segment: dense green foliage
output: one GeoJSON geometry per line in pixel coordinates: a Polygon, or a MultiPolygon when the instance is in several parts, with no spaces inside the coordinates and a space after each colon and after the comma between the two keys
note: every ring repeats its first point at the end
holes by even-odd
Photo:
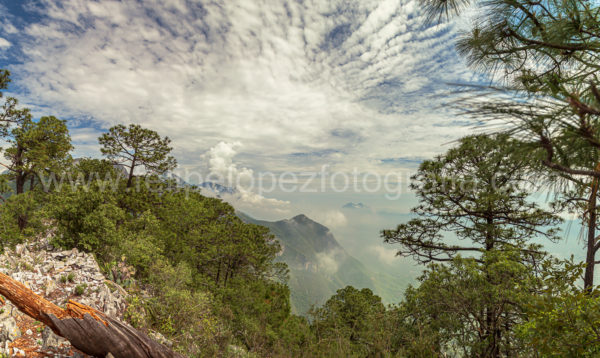
{"type": "Polygon", "coordinates": [[[406,303],[415,305],[409,315],[417,314],[420,320],[431,321],[435,338],[431,350],[437,352],[456,351],[465,356],[492,357],[519,355],[522,346],[513,335],[513,327],[524,321],[522,305],[541,288],[536,277],[536,263],[545,257],[539,246],[529,242],[535,237],[556,240],[552,226],[559,222],[558,218],[528,200],[528,192],[524,189],[527,160],[510,155],[514,144],[505,136],[479,136],[462,138],[457,147],[434,159],[422,163],[412,185],[421,203],[412,210],[418,217],[392,230],[385,230],[382,234],[386,242],[400,245],[399,253],[412,256],[421,263],[440,262],[448,265],[435,264],[430,266],[421,279],[421,284],[416,290],[409,289],[406,303]],[[450,232],[457,236],[453,243],[447,236],[450,232]]]}
{"type": "Polygon", "coordinates": [[[361,290],[349,286],[339,290],[321,307],[314,310],[311,314],[315,335],[317,352],[334,352],[338,355],[362,357],[369,356],[380,356],[391,353],[397,349],[394,345],[394,337],[397,333],[392,325],[391,317],[382,303],[380,297],[373,294],[371,290],[366,288],[361,290]]]}
{"type": "Polygon", "coordinates": [[[412,210],[418,217],[392,230],[383,231],[383,236],[388,243],[400,243],[400,254],[412,255],[421,262],[448,261],[458,254],[474,254],[492,250],[501,251],[520,249],[535,252],[535,245],[529,245],[528,241],[535,236],[556,240],[552,227],[560,221],[551,213],[541,209],[537,204],[528,200],[528,193],[524,187],[528,184],[524,169],[529,165],[526,159],[511,154],[515,144],[505,136],[488,136],[480,135],[461,139],[458,146],[433,160],[423,161],[411,185],[421,203],[412,210]],[[453,232],[459,240],[451,245],[443,233],[453,232]]]}
{"type": "Polygon", "coordinates": [[[493,87],[478,86],[467,89],[468,95],[454,102],[460,110],[480,121],[499,120],[507,124],[505,132],[522,143],[519,151],[523,157],[536,157],[541,167],[536,174],[559,194],[577,192],[581,204],[577,212],[586,224],[586,264],[583,284],[590,290],[594,284],[595,257],[600,247],[596,242],[596,228],[598,224],[597,192],[600,175],[599,157],[600,141],[599,121],[600,115],[600,96],[597,73],[600,68],[600,50],[599,7],[597,2],[585,0],[545,0],[541,1],[507,0],[463,0],[459,1],[427,0],[426,6],[432,14],[442,15],[460,11],[465,5],[472,4],[478,7],[479,18],[473,24],[471,31],[463,34],[457,48],[474,67],[501,81],[493,87]]]}
{"type": "MultiPolygon", "coordinates": [[[[288,290],[286,286],[273,279],[282,271],[280,265],[272,262],[279,247],[266,229],[252,224],[245,224],[236,216],[232,207],[218,199],[204,197],[195,192],[167,191],[168,183],[155,183],[149,191],[159,190],[161,195],[138,195],[126,191],[126,183],[121,183],[116,191],[101,191],[98,182],[88,186],[64,186],[52,196],[52,200],[45,210],[56,223],[57,235],[54,242],[63,247],[74,247],[93,252],[108,269],[119,264],[130,267],[137,285],[128,288],[140,297],[136,309],[146,312],[146,318],[135,323],[140,327],[157,329],[177,343],[184,352],[195,354],[225,351],[231,341],[250,351],[266,352],[273,349],[281,323],[290,315],[288,290]],[[151,292],[151,299],[146,298],[146,291],[151,292]]],[[[129,277],[112,277],[123,285],[129,277]]]]}

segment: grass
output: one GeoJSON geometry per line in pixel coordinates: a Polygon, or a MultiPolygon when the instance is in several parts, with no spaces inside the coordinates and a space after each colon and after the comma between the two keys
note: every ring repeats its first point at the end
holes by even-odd
{"type": "Polygon", "coordinates": [[[77,285],[75,289],[75,295],[80,296],[84,294],[87,287],[87,284],[80,284],[82,285],[77,285]]]}
{"type": "Polygon", "coordinates": [[[70,283],[74,282],[75,274],[71,272],[67,276],[63,275],[60,278],[60,282],[64,284],[68,282],[70,282],[70,283]]]}

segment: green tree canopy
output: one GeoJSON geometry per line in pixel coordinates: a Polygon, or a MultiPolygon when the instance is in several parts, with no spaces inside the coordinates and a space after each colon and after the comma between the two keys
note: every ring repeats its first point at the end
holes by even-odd
{"type": "Polygon", "coordinates": [[[591,289],[594,283],[594,267],[597,263],[596,254],[600,248],[597,235],[598,216],[597,194],[600,177],[600,94],[597,74],[600,67],[600,7],[597,2],[585,0],[545,0],[541,1],[513,0],[452,1],[428,0],[425,4],[432,17],[459,13],[466,5],[473,4],[481,11],[470,32],[463,34],[456,47],[473,67],[490,74],[498,86],[492,87],[484,86],[468,90],[477,92],[477,98],[468,95],[457,102],[460,109],[480,120],[500,120],[510,124],[506,131],[529,146],[523,146],[523,156],[537,156],[541,150],[540,162],[547,167],[540,175],[553,185],[559,177],[563,183],[558,188],[559,194],[567,184],[586,188],[587,204],[580,214],[587,229],[585,287],[591,289]],[[482,93],[487,95],[486,100],[481,100],[482,93]]]}
{"type": "MultiPolygon", "coordinates": [[[[451,266],[432,266],[431,281],[427,278],[423,280],[423,290],[426,283],[431,284],[431,290],[437,289],[448,305],[463,304],[464,306],[450,309],[447,323],[459,325],[448,340],[464,344],[467,352],[475,352],[473,356],[498,357],[514,343],[510,329],[519,313],[519,304],[510,298],[528,290],[512,289],[522,281],[518,272],[528,272],[544,256],[539,245],[529,243],[535,237],[556,240],[554,226],[561,220],[552,213],[542,209],[528,198],[529,193],[523,185],[528,183],[527,177],[528,159],[513,155],[512,146],[516,144],[506,135],[487,136],[479,135],[461,139],[458,146],[433,160],[424,161],[414,177],[412,187],[420,203],[412,210],[418,217],[398,226],[395,230],[383,230],[382,235],[386,243],[399,244],[399,255],[410,255],[421,263],[446,262],[451,266]],[[461,338],[460,330],[469,330],[478,334],[461,338]],[[473,321],[467,322],[461,315],[467,310],[473,321]],[[444,278],[436,276],[438,272],[443,273],[444,278]],[[469,259],[461,259],[461,254],[469,259]]],[[[431,300],[431,305],[443,312],[445,308],[431,300]]],[[[438,341],[434,350],[440,350],[442,344],[438,341]]],[[[455,329],[445,325],[443,330],[455,329]]]]}
{"type": "Polygon", "coordinates": [[[72,148],[70,136],[65,121],[52,116],[41,117],[37,122],[27,118],[11,129],[11,133],[8,140],[10,147],[5,150],[5,156],[10,162],[8,168],[10,175],[15,181],[17,194],[23,193],[25,182],[29,179],[33,185],[35,179],[41,176],[59,173],[67,166],[71,158],[69,154],[72,148]]]}
{"type": "Polygon", "coordinates": [[[387,352],[392,352],[393,334],[398,333],[392,331],[388,323],[387,311],[380,298],[367,288],[358,290],[350,285],[337,291],[322,307],[314,309],[311,313],[312,327],[315,332],[318,352],[347,356],[365,357],[370,356],[380,356],[387,352]]]}
{"type": "Polygon", "coordinates": [[[410,187],[415,191],[420,204],[412,210],[419,217],[399,226],[394,230],[383,230],[382,235],[386,243],[399,244],[399,255],[411,255],[420,262],[449,261],[459,253],[468,254],[476,257],[478,253],[491,250],[513,250],[517,248],[535,252],[535,247],[528,248],[528,240],[536,236],[556,240],[555,231],[551,227],[560,222],[559,218],[528,199],[529,192],[522,187],[528,183],[526,173],[528,162],[524,158],[511,155],[513,142],[505,135],[493,136],[478,135],[461,139],[458,146],[433,160],[423,161],[410,187]],[[454,233],[460,240],[452,244],[448,243],[448,233],[454,233]]]}
{"type": "Polygon", "coordinates": [[[419,286],[406,289],[405,297],[396,311],[403,335],[397,338],[408,356],[505,357],[525,357],[534,356],[528,341],[515,333],[517,325],[527,322],[529,311],[523,308],[543,292],[544,286],[540,279],[539,266],[531,264],[520,252],[487,252],[482,256],[485,266],[470,258],[455,257],[449,264],[431,264],[419,279],[419,286]]]}
{"type": "Polygon", "coordinates": [[[17,99],[13,97],[4,97],[2,90],[8,89],[8,85],[11,81],[10,76],[10,72],[7,70],[0,69],[0,98],[4,98],[0,112],[0,136],[5,137],[9,135],[9,130],[11,126],[23,123],[32,118],[29,109],[23,108],[19,108],[17,99]]]}
{"type": "Polygon", "coordinates": [[[159,175],[176,168],[176,161],[174,157],[170,155],[172,148],[170,145],[171,140],[167,137],[161,138],[157,132],[147,129],[135,124],[131,124],[128,128],[123,125],[118,125],[110,128],[108,133],[103,134],[99,139],[102,154],[116,164],[120,164],[125,165],[128,170],[127,188],[131,187],[133,181],[135,168],[142,167],[149,173],[159,175]]]}

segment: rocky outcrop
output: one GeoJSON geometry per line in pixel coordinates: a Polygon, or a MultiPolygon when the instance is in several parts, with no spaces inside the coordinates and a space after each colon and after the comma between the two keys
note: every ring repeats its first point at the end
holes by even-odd
{"type": "Polygon", "coordinates": [[[9,307],[0,310],[0,342],[4,343],[7,341],[11,342],[15,340],[21,336],[21,332],[17,325],[15,318],[12,311],[14,311],[9,307]]]}
{"type": "MultiPolygon", "coordinates": [[[[112,318],[121,319],[126,307],[126,292],[115,284],[107,282],[93,256],[75,249],[66,251],[59,250],[49,245],[47,239],[43,239],[38,242],[28,245],[19,245],[13,250],[7,249],[0,257],[0,271],[25,285],[39,295],[59,306],[64,306],[68,300],[72,299],[101,311],[112,318]]],[[[31,357],[40,356],[81,357],[84,356],[72,348],[69,342],[56,335],[48,328],[18,311],[9,301],[0,308],[0,354],[31,357]]]]}

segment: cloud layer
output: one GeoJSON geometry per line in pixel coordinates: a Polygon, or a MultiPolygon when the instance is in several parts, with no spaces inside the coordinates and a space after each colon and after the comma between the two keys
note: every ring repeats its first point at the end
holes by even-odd
{"type": "Polygon", "coordinates": [[[90,127],[97,131],[118,123],[140,123],[172,138],[180,164],[188,168],[200,165],[203,153],[222,142],[243,144],[244,152],[239,158],[246,167],[256,170],[309,170],[326,163],[342,168],[358,167],[362,170],[380,170],[397,158],[426,158],[445,149],[439,145],[466,133],[465,127],[451,125],[449,115],[440,109],[437,97],[447,90],[445,83],[471,79],[471,75],[457,58],[453,50],[454,24],[427,26],[416,0],[258,1],[232,0],[220,1],[151,0],[135,1],[40,0],[25,3],[24,11],[1,17],[0,48],[12,43],[21,58],[6,62],[15,74],[18,95],[40,113],[53,113],[69,119],[83,136],[90,127]]]}
{"type": "MultiPolygon", "coordinates": [[[[254,215],[258,215],[263,218],[266,215],[275,213],[281,215],[290,214],[290,202],[266,197],[261,194],[256,192],[256,188],[252,188],[252,181],[254,177],[253,171],[245,167],[239,168],[234,161],[238,148],[242,145],[238,142],[234,143],[219,142],[206,153],[208,166],[200,173],[204,178],[196,178],[193,172],[189,177],[186,173],[182,173],[184,180],[189,182],[196,180],[203,182],[208,181],[226,186],[234,189],[232,193],[223,193],[219,196],[231,204],[238,210],[245,212],[250,212],[254,215]]],[[[206,194],[210,194],[208,191],[202,191],[206,194]]]]}

